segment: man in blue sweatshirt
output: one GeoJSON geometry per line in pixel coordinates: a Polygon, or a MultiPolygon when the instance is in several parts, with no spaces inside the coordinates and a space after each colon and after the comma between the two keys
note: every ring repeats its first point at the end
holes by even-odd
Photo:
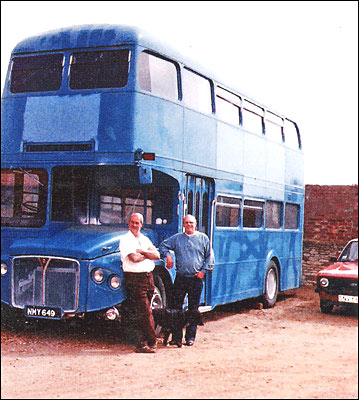
{"type": "MultiPolygon", "coordinates": [[[[188,310],[198,310],[201,294],[203,287],[203,278],[208,271],[212,271],[214,262],[213,252],[211,248],[209,238],[203,233],[196,231],[197,223],[196,218],[192,215],[188,215],[183,219],[184,232],[176,234],[162,242],[159,247],[161,257],[166,257],[166,267],[169,269],[173,267],[173,261],[170,250],[174,252],[176,260],[176,276],[173,289],[173,307],[176,309],[182,309],[184,300],[186,293],[188,296],[188,310]]],[[[192,346],[195,340],[197,328],[197,324],[193,323],[188,325],[186,329],[185,340],[187,346],[192,346]]],[[[182,330],[172,333],[172,344],[182,345],[182,330]]]]}

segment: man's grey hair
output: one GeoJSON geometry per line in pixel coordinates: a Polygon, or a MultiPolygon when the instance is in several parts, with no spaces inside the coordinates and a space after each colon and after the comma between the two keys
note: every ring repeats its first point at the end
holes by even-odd
{"type": "Polygon", "coordinates": [[[135,215],[139,217],[141,221],[142,225],[144,222],[144,218],[142,214],[140,213],[133,213],[132,215],[131,213],[130,220],[132,216],[135,215]]]}

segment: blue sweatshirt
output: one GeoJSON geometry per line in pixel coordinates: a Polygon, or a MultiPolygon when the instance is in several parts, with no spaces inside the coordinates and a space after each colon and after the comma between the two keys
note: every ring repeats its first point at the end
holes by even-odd
{"type": "Polygon", "coordinates": [[[159,249],[161,257],[165,258],[168,254],[170,250],[174,251],[176,262],[175,262],[177,274],[179,275],[188,277],[193,276],[200,271],[204,273],[213,269],[214,257],[210,244],[209,238],[203,233],[197,231],[192,235],[188,235],[185,233],[179,233],[172,236],[161,243],[159,249]]]}

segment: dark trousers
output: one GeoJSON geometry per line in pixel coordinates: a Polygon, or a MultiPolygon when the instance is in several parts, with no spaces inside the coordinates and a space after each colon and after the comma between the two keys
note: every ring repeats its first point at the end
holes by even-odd
{"type": "MultiPolygon", "coordinates": [[[[173,290],[173,308],[178,309],[182,309],[186,293],[188,297],[188,310],[198,310],[201,294],[203,287],[203,280],[196,277],[187,277],[176,275],[173,290]]],[[[190,323],[186,328],[185,341],[195,340],[197,328],[197,323],[190,323]]],[[[182,341],[182,337],[183,335],[182,330],[177,330],[179,331],[172,332],[173,336],[173,340],[178,342],[182,341]]]]}
{"type": "Polygon", "coordinates": [[[150,346],[156,345],[155,323],[152,315],[151,302],[154,292],[154,282],[152,273],[136,273],[124,272],[125,284],[136,314],[136,329],[138,337],[138,345],[142,346],[146,344],[150,346]]]}

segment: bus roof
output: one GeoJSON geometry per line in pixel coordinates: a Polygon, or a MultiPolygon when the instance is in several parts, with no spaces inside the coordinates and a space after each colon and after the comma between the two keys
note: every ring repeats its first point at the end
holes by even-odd
{"type": "Polygon", "coordinates": [[[172,54],[175,52],[170,47],[141,29],[131,26],[102,24],[104,25],[85,25],[73,26],[50,31],[41,33],[35,36],[26,39],[18,43],[13,50],[12,54],[17,54],[33,52],[51,51],[71,49],[100,47],[109,46],[115,46],[125,44],[137,44],[145,46],[170,56],[179,57],[179,54],[172,54]]]}

